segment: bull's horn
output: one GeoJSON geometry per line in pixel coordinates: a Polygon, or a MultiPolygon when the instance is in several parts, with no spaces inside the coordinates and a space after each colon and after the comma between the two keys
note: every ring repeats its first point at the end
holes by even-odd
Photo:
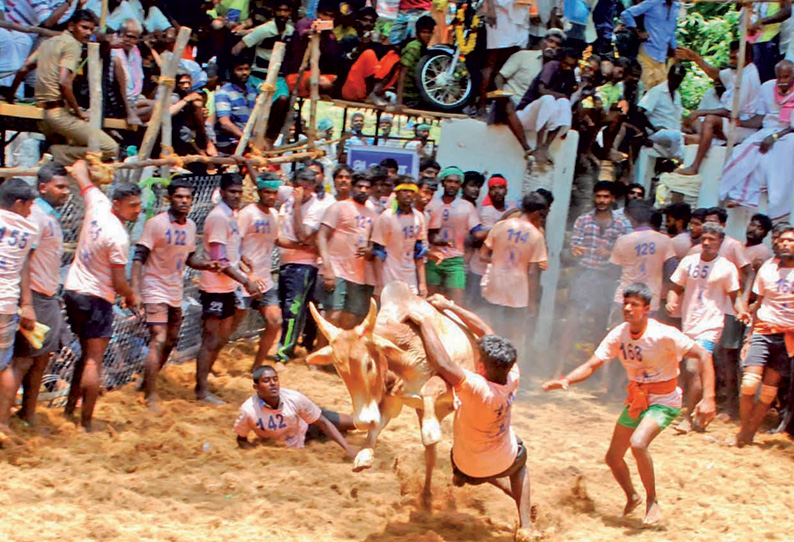
{"type": "Polygon", "coordinates": [[[357,334],[361,337],[374,331],[378,310],[377,304],[374,298],[370,298],[370,308],[368,313],[363,322],[358,326],[356,328],[357,334]]]}
{"type": "Polygon", "coordinates": [[[329,342],[333,342],[337,336],[341,333],[341,329],[335,326],[324,318],[317,309],[314,303],[310,302],[309,306],[311,313],[317,324],[319,329],[329,342]]]}

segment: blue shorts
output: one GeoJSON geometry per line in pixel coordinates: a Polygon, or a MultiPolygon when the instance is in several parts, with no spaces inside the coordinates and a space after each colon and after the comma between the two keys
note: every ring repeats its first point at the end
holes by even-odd
{"type": "MultiPolygon", "coordinates": [[[[361,316],[365,316],[369,311],[370,305],[370,300],[374,291],[374,286],[368,285],[357,284],[342,278],[337,278],[335,284],[335,288],[331,293],[323,288],[322,306],[327,310],[342,311],[347,313],[361,316]]],[[[322,286],[321,281],[317,280],[318,284],[322,286]]]]}
{"type": "Polygon", "coordinates": [[[705,339],[699,338],[695,340],[697,344],[709,352],[713,354],[714,350],[718,343],[705,339]]]}
{"type": "Polygon", "coordinates": [[[236,302],[237,309],[246,310],[258,310],[263,307],[274,306],[279,306],[277,288],[274,286],[262,294],[260,299],[255,298],[243,292],[242,288],[238,288],[235,292],[236,302]]]}

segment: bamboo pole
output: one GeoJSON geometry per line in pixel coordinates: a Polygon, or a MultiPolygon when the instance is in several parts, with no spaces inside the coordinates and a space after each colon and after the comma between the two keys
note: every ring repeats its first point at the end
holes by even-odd
{"type": "MultiPolygon", "coordinates": [[[[173,154],[164,158],[143,160],[138,162],[115,162],[103,164],[114,171],[121,170],[141,170],[148,167],[177,166],[192,163],[198,163],[224,165],[240,165],[244,157],[237,156],[217,156],[213,157],[201,155],[190,155],[180,156],[173,154]]],[[[308,151],[291,154],[287,156],[266,157],[248,156],[244,158],[254,167],[258,167],[303,161],[303,160],[320,158],[326,154],[321,148],[308,151]]],[[[28,167],[0,168],[0,178],[15,177],[36,176],[40,166],[28,167]]]]}
{"type": "Polygon", "coordinates": [[[749,6],[742,9],[740,19],[740,45],[738,53],[738,59],[737,70],[734,79],[730,121],[731,129],[728,134],[723,165],[726,164],[729,160],[735,145],[736,139],[736,133],[738,126],[738,111],[740,103],[740,94],[741,84],[745,63],[747,43],[747,33],[749,17],[749,6]]]}
{"type": "Polygon", "coordinates": [[[0,20],[0,28],[18,32],[37,34],[46,37],[53,37],[58,35],[62,32],[60,32],[45,28],[31,26],[21,25],[7,21],[0,20]]]}
{"type": "MultiPolygon", "coordinates": [[[[142,142],[138,157],[139,162],[148,160],[153,149],[162,121],[164,111],[169,108],[171,93],[175,84],[175,75],[181,58],[191,33],[191,29],[184,26],[179,30],[174,47],[173,53],[168,62],[164,62],[162,67],[155,105],[142,142]]],[[[142,170],[138,170],[133,173],[132,183],[138,183],[142,174],[142,170]]]]}
{"type": "Polygon", "coordinates": [[[467,115],[459,113],[451,113],[404,108],[397,110],[392,105],[380,106],[369,103],[357,102],[335,99],[323,100],[339,107],[346,107],[355,109],[378,110],[397,116],[402,116],[425,117],[435,119],[466,119],[471,118],[467,115]]]}
{"type": "MultiPolygon", "coordinates": [[[[90,102],[89,119],[89,123],[90,127],[95,133],[102,130],[103,111],[102,80],[103,64],[100,55],[100,43],[92,42],[88,44],[88,67],[89,89],[90,102]]],[[[99,142],[96,137],[92,136],[88,142],[89,151],[94,152],[100,152],[99,142]]]]}
{"type": "MultiPolygon", "coordinates": [[[[170,110],[170,99],[164,109],[163,108],[161,131],[161,157],[166,157],[172,154],[173,147],[172,124],[172,118],[170,110]]],[[[166,178],[170,176],[170,166],[165,165],[160,167],[160,176],[166,178]]],[[[165,62],[169,62],[171,57],[170,51],[163,54],[165,62]]]]}
{"type": "Polygon", "coordinates": [[[102,0],[100,19],[99,26],[100,32],[104,33],[106,29],[107,23],[107,19],[109,12],[108,0],[102,0]]]}
{"type": "MultiPolygon", "coordinates": [[[[269,117],[275,85],[283,58],[286,45],[282,42],[277,42],[272,49],[271,55],[268,66],[267,76],[257,97],[254,108],[249,118],[243,131],[243,135],[240,139],[236,148],[235,154],[239,156],[243,154],[251,136],[256,131],[257,139],[262,131],[262,141],[264,141],[263,131],[266,127],[267,121],[269,117]]],[[[257,148],[261,148],[261,144],[257,148]]]]}
{"type": "Polygon", "coordinates": [[[282,142],[286,142],[290,129],[294,122],[294,107],[296,99],[299,94],[306,68],[308,66],[311,48],[308,44],[306,49],[299,68],[296,84],[290,94],[290,99],[288,109],[287,117],[281,132],[282,138],[282,142]]]}
{"type": "Polygon", "coordinates": [[[311,48],[310,58],[310,115],[308,131],[308,148],[313,148],[317,136],[316,129],[317,104],[319,100],[319,80],[320,72],[319,68],[320,50],[320,33],[313,33],[310,39],[310,50],[311,48]]]}

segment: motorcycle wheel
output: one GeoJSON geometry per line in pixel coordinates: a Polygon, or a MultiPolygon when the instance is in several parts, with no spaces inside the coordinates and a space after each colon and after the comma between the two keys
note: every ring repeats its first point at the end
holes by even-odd
{"type": "Polygon", "coordinates": [[[447,112],[454,112],[459,111],[467,104],[472,88],[471,78],[464,63],[460,63],[460,70],[464,71],[465,75],[460,74],[446,82],[446,73],[454,59],[453,54],[443,50],[431,51],[422,59],[417,67],[416,79],[421,98],[431,109],[447,112]]]}

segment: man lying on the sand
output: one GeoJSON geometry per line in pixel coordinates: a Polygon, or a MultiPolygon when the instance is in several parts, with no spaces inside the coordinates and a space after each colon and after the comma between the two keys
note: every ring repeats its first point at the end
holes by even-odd
{"type": "Polygon", "coordinates": [[[682,405],[682,391],[677,385],[679,364],[684,357],[698,359],[703,389],[702,398],[695,408],[692,417],[704,429],[715,415],[714,370],[710,353],[680,331],[648,317],[653,293],[644,283],[632,283],[623,290],[623,314],[625,322],[614,328],[601,343],[591,358],[566,376],[543,384],[543,390],[566,389],[572,384],[584,381],[606,362],[618,356],[627,372],[629,380],[627,405],[618,419],[605,460],[627,497],[623,515],[627,515],[643,502],[634,488],[624,456],[630,446],[647,496],[646,513],[643,525],[652,525],[661,522],[661,510],[657,501],[653,463],[647,447],[680,414],[682,405]]]}
{"type": "Polygon", "coordinates": [[[478,338],[479,360],[476,365],[477,373],[471,372],[452,362],[433,326],[433,320],[424,316],[422,311],[412,311],[407,317],[418,325],[429,361],[440,376],[455,389],[460,404],[455,411],[451,457],[453,472],[453,484],[458,487],[491,483],[516,501],[520,522],[516,540],[530,540],[540,535],[532,526],[530,516],[530,478],[526,465],[527,453],[522,441],[514,433],[511,426],[511,408],[519,382],[519,371],[516,350],[507,339],[494,335],[491,327],[476,315],[440,295],[434,295],[428,301],[439,310],[452,312],[478,338]]]}
{"type": "Polygon", "coordinates": [[[253,371],[253,387],[256,393],[241,405],[234,428],[237,438],[238,447],[246,449],[256,446],[247,439],[251,430],[261,439],[273,440],[290,448],[303,448],[306,440],[317,437],[322,433],[340,445],[349,457],[354,458],[357,453],[347,442],[341,433],[354,429],[353,417],[320,408],[304,395],[294,390],[280,388],[278,373],[272,366],[263,365],[253,371]]]}

